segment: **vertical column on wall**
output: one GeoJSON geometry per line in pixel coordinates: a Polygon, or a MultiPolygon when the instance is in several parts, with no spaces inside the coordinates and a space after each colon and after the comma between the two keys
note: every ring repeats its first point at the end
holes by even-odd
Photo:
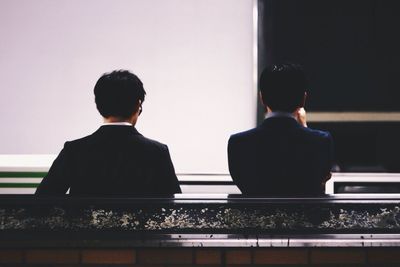
{"type": "Polygon", "coordinates": [[[259,67],[259,37],[260,39],[259,32],[259,0],[253,0],[253,84],[254,98],[257,102],[256,103],[256,124],[259,124],[260,119],[259,118],[261,113],[263,113],[260,109],[260,103],[258,97],[258,93],[259,67]]]}
{"type": "MultiPolygon", "coordinates": [[[[266,66],[271,65],[275,61],[274,54],[274,13],[275,1],[261,0],[256,0],[257,10],[257,21],[255,22],[257,25],[257,29],[256,33],[257,37],[257,87],[258,90],[258,81],[262,71],[266,66]]],[[[258,101],[257,110],[257,122],[260,123],[264,120],[265,115],[264,108],[261,102],[262,101],[258,101]]]]}

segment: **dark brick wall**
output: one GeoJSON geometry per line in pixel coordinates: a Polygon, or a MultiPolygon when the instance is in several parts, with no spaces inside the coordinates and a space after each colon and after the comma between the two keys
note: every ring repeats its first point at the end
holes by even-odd
{"type": "Polygon", "coordinates": [[[254,265],[261,266],[400,266],[400,248],[143,248],[121,249],[28,249],[0,249],[0,267],[32,267],[36,266],[53,267],[103,266],[138,267],[177,267],[196,266],[215,267],[234,266],[238,267],[254,265]]]}

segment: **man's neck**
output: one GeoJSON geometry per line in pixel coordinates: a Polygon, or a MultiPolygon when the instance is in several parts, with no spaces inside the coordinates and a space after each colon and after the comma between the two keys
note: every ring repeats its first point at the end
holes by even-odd
{"type": "Polygon", "coordinates": [[[278,117],[286,117],[295,118],[295,114],[293,113],[286,112],[282,111],[275,111],[271,110],[268,106],[267,108],[267,113],[265,114],[265,118],[278,117]]]}
{"type": "Polygon", "coordinates": [[[293,114],[292,113],[284,112],[276,111],[278,112],[268,112],[265,117],[266,119],[269,118],[273,118],[277,117],[284,118],[295,118],[293,114]]]}

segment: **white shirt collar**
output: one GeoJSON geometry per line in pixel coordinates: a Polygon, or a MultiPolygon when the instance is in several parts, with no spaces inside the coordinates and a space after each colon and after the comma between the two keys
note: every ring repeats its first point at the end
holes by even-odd
{"type": "Polygon", "coordinates": [[[276,111],[278,112],[273,112],[267,113],[266,117],[264,118],[266,119],[279,117],[282,118],[282,117],[285,118],[291,118],[295,119],[295,118],[292,113],[284,112],[276,111]]]}
{"type": "Polygon", "coordinates": [[[106,122],[101,125],[106,126],[132,126],[132,124],[128,122],[118,122],[106,123],[106,122]]]}

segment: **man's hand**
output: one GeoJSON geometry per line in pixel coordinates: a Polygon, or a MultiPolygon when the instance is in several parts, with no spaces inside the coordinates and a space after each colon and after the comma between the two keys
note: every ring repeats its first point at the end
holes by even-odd
{"type": "Polygon", "coordinates": [[[321,184],[322,187],[325,191],[325,186],[326,182],[327,182],[331,179],[332,175],[332,174],[330,171],[329,173],[323,180],[321,184]]]}
{"type": "Polygon", "coordinates": [[[300,108],[296,110],[294,115],[295,115],[296,120],[302,125],[302,126],[307,127],[306,114],[306,112],[304,108],[300,108]]]}

